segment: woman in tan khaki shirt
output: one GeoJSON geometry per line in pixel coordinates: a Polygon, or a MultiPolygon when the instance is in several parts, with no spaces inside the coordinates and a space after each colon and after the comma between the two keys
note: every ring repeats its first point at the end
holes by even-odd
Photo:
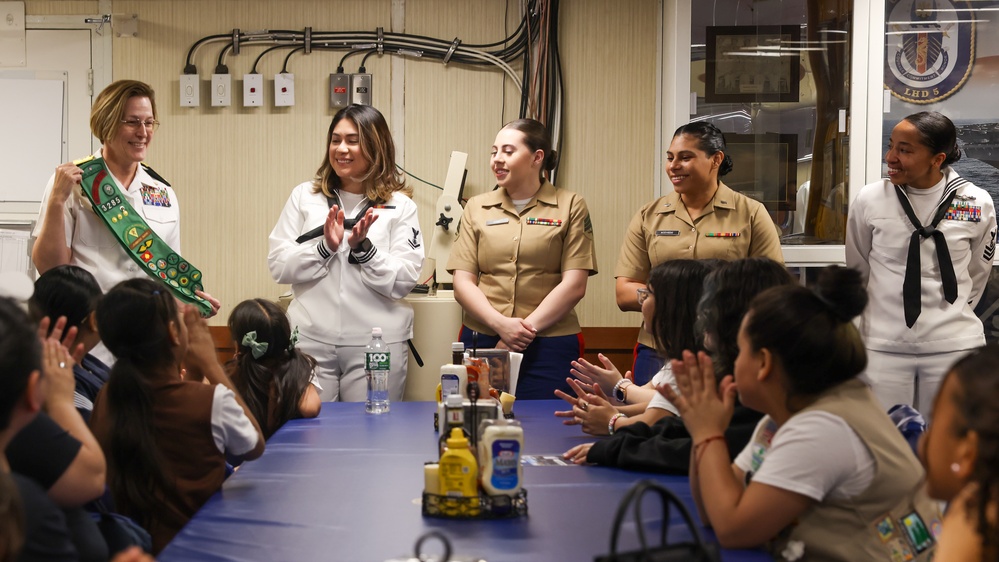
{"type": "Polygon", "coordinates": [[[501,129],[492,148],[491,165],[499,188],[471,198],[465,208],[457,239],[447,266],[454,275],[455,296],[464,311],[461,339],[468,346],[507,348],[524,354],[516,395],[522,399],[551,399],[556,388],[569,391],[566,381],[572,361],[582,355],[584,346],[574,306],[585,295],[587,277],[597,272],[592,226],[585,202],[578,194],[553,187],[543,174],[554,168],[556,157],[549,134],[542,123],[529,119],[519,119],[501,129]]]}

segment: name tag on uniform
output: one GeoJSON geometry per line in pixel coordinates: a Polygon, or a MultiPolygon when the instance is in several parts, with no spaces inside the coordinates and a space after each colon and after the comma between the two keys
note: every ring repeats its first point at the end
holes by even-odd
{"type": "Polygon", "coordinates": [[[510,219],[506,218],[501,218],[503,219],[496,219],[490,220],[486,222],[486,226],[492,226],[504,224],[508,224],[510,219]]]}
{"type": "Polygon", "coordinates": [[[655,233],[656,236],[679,236],[681,231],[677,230],[656,230],[655,233]]]}

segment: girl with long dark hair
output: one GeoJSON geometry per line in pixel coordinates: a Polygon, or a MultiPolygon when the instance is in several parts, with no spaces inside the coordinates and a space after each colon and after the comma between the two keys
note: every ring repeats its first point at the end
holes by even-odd
{"type": "Polygon", "coordinates": [[[108,292],[97,308],[97,322],[102,341],[117,358],[108,381],[96,400],[90,424],[108,460],[108,479],[116,510],[132,518],[151,533],[154,553],[158,553],[223,482],[226,471],[226,454],[248,460],[258,458],[264,451],[264,440],[259,425],[217,360],[214,343],[205,321],[192,305],[181,305],[155,281],[140,278],[122,282],[108,292]]]}

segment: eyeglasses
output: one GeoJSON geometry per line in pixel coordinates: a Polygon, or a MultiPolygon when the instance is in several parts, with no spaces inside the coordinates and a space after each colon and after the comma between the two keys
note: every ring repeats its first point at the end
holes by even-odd
{"type": "Polygon", "coordinates": [[[121,120],[121,123],[126,126],[133,130],[137,130],[141,126],[149,130],[156,130],[160,124],[160,122],[156,120],[149,120],[143,121],[136,119],[130,120],[121,120]]]}
{"type": "Polygon", "coordinates": [[[647,288],[636,288],[637,296],[637,301],[640,306],[644,303],[647,298],[654,294],[647,288]]]}

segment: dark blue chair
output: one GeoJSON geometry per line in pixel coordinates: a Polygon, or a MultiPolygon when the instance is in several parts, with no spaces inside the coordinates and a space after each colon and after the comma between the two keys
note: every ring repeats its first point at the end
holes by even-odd
{"type": "Polygon", "coordinates": [[[926,422],[924,417],[916,410],[910,406],[905,404],[898,404],[888,410],[888,415],[908,442],[914,453],[917,453],[918,443],[920,437],[926,428],[926,422]]]}

